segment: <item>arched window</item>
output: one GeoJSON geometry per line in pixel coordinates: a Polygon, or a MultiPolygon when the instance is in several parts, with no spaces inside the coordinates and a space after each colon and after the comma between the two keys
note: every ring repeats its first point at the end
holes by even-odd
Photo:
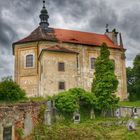
{"type": "Polygon", "coordinates": [[[26,55],[26,67],[28,68],[33,67],[33,64],[34,58],[33,54],[28,54],[30,55],[26,55]]]}

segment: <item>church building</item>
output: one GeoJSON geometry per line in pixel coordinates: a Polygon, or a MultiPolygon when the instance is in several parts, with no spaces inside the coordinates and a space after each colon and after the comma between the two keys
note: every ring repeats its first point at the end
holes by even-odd
{"type": "Polygon", "coordinates": [[[94,63],[96,59],[100,54],[100,47],[102,43],[106,43],[110,51],[110,57],[115,63],[115,73],[119,82],[118,89],[116,95],[122,100],[127,99],[126,71],[125,64],[125,50],[123,46],[122,38],[120,33],[116,32],[116,30],[111,31],[107,28],[104,34],[91,33],[72,30],[61,29],[53,28],[49,27],[48,18],[49,18],[47,10],[45,6],[45,1],[43,1],[43,7],[40,14],[40,24],[31,34],[24,38],[18,41],[13,43],[13,53],[15,57],[15,80],[26,92],[28,96],[45,96],[57,94],[62,91],[70,89],[70,88],[79,87],[83,88],[88,91],[91,91],[91,86],[95,70],[94,63]]]}

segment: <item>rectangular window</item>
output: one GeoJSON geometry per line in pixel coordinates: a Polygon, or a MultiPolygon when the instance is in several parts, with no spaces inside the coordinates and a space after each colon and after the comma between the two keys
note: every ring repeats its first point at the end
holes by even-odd
{"type": "Polygon", "coordinates": [[[90,58],[90,68],[93,69],[94,69],[94,66],[96,58],[92,58],[94,57],[90,58]]]}
{"type": "Polygon", "coordinates": [[[59,82],[59,90],[65,90],[65,82],[59,82]]]}
{"type": "Polygon", "coordinates": [[[59,62],[58,65],[58,71],[65,71],[65,64],[63,62],[59,62]]]}
{"type": "Polygon", "coordinates": [[[12,126],[8,127],[4,127],[3,134],[3,140],[12,140],[12,126]]]}
{"type": "Polygon", "coordinates": [[[26,67],[30,67],[28,68],[33,67],[33,56],[34,55],[30,54],[26,56],[26,67]]]}

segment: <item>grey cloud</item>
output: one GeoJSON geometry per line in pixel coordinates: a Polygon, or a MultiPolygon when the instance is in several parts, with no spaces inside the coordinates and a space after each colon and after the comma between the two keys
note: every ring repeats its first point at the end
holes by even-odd
{"type": "MultiPolygon", "coordinates": [[[[127,65],[131,65],[133,59],[139,50],[140,28],[139,29],[140,17],[140,1],[138,0],[133,1],[131,0],[124,1],[120,0],[61,0],[46,0],[46,4],[50,17],[49,22],[50,20],[50,26],[75,29],[86,31],[104,33],[105,29],[105,24],[108,23],[111,29],[117,27],[119,31],[121,31],[125,36],[124,40],[124,44],[127,49],[126,56],[127,54],[127,65]]],[[[13,72],[13,59],[11,46],[12,42],[13,42],[28,35],[28,34],[38,26],[39,22],[39,17],[40,11],[42,7],[42,0],[0,0],[0,77],[4,75],[11,75],[13,72]],[[7,10],[11,15],[11,18],[9,14],[8,17],[2,17],[2,11],[7,10]]]]}
{"type": "MultiPolygon", "coordinates": [[[[11,29],[13,28],[9,26],[7,22],[6,24],[6,21],[3,20],[1,16],[0,19],[0,46],[1,44],[4,48],[5,47],[9,48],[9,46],[14,39],[15,39],[17,35],[13,29],[11,29]]],[[[0,47],[1,49],[1,45],[0,47]]]]}

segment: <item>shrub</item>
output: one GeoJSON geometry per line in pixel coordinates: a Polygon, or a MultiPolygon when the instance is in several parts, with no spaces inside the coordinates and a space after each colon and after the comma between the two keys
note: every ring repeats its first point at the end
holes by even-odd
{"type": "Polygon", "coordinates": [[[67,91],[60,93],[54,97],[56,107],[58,111],[59,112],[63,114],[67,114],[69,115],[71,114],[77,110],[83,108],[81,107],[89,108],[87,109],[95,108],[96,100],[95,96],[91,93],[84,90],[85,89],[78,88],[75,88],[71,89],[67,91]]]}
{"type": "Polygon", "coordinates": [[[12,79],[8,77],[8,78],[1,79],[3,80],[0,82],[0,101],[16,101],[21,100],[26,98],[25,91],[20,88],[19,85],[16,84],[12,79]]]}

